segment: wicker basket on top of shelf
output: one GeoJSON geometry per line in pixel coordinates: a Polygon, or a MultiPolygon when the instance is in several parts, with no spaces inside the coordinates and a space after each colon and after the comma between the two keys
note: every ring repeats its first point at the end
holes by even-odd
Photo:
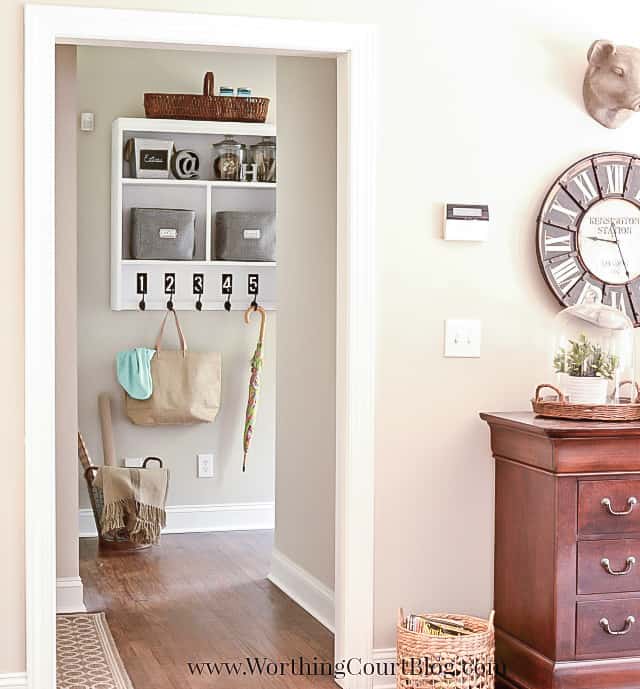
{"type": "MultiPolygon", "coordinates": [[[[620,398],[619,403],[597,404],[575,404],[568,401],[564,394],[555,386],[550,384],[542,384],[537,386],[534,396],[531,400],[533,410],[537,415],[546,417],[573,420],[618,421],[635,421],[640,420],[640,404],[631,400],[640,400],[640,388],[637,382],[633,384],[635,397],[629,398],[620,398]],[[555,398],[542,398],[541,391],[546,388],[553,390],[556,394],[555,398]]],[[[631,383],[631,381],[622,381],[620,387],[631,383]]]]}
{"type": "Polygon", "coordinates": [[[491,613],[489,620],[465,615],[441,613],[420,615],[426,618],[430,617],[457,621],[473,633],[459,636],[435,636],[428,633],[412,631],[406,627],[407,620],[400,608],[397,629],[397,663],[396,667],[397,689],[495,689],[495,667],[494,612],[491,613]]]}
{"type": "Polygon", "coordinates": [[[204,77],[203,94],[144,93],[145,114],[149,118],[190,120],[198,120],[264,123],[266,119],[270,100],[268,98],[250,97],[214,96],[214,76],[212,72],[207,72],[204,77]]]}

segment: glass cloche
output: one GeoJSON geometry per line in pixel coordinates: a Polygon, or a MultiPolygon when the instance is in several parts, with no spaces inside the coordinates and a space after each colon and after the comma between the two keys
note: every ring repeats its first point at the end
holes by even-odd
{"type": "Polygon", "coordinates": [[[566,308],[556,316],[554,324],[554,340],[552,358],[554,384],[564,395],[567,401],[574,404],[600,405],[636,402],[634,351],[634,327],[632,321],[620,310],[595,302],[586,302],[566,308]]]}

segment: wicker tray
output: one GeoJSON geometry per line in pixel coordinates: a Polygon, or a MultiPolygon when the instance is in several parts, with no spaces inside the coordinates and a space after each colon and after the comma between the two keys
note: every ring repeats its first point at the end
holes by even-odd
{"type": "Polygon", "coordinates": [[[186,94],[144,93],[145,114],[149,118],[190,120],[201,120],[243,122],[264,123],[266,119],[270,100],[266,98],[248,97],[214,96],[214,77],[212,72],[207,72],[204,77],[203,94],[186,94]]]}
{"type": "MultiPolygon", "coordinates": [[[[575,420],[618,421],[631,421],[640,420],[640,404],[629,399],[621,403],[592,405],[586,404],[574,404],[568,401],[558,388],[550,384],[542,384],[537,386],[534,397],[531,401],[533,410],[538,416],[575,420]],[[557,398],[552,400],[541,398],[540,393],[545,388],[549,388],[556,393],[557,398]]],[[[640,390],[638,383],[634,383],[636,401],[640,398],[640,390]]],[[[619,385],[631,384],[631,381],[623,381],[619,385]]]]}

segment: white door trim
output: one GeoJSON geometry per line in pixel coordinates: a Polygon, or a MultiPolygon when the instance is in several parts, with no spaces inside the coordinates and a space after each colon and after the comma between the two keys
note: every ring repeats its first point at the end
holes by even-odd
{"type": "MultiPolygon", "coordinates": [[[[55,547],[55,392],[54,181],[55,43],[241,50],[337,57],[339,78],[338,109],[338,184],[337,413],[335,644],[336,660],[352,657],[371,658],[373,640],[374,342],[375,150],[377,113],[376,36],[373,26],[183,13],[39,5],[25,6],[25,308],[26,520],[27,678],[31,689],[55,689],[55,610],[56,606],[55,547]]],[[[370,677],[350,677],[340,683],[349,689],[369,689],[370,677]]]]}

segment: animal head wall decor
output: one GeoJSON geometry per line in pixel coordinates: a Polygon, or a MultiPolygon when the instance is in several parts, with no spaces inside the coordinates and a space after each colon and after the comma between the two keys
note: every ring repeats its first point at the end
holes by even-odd
{"type": "Polygon", "coordinates": [[[588,65],[583,84],[583,96],[586,109],[593,118],[607,128],[618,128],[635,112],[640,111],[640,49],[628,46],[617,46],[608,40],[597,40],[590,47],[587,54],[588,65]]]}

